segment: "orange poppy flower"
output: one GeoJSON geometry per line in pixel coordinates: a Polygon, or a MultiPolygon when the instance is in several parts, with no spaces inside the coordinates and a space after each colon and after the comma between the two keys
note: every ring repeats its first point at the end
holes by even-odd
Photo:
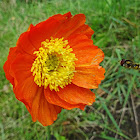
{"type": "Polygon", "coordinates": [[[79,108],[83,110],[86,105],[91,105],[95,100],[95,94],[89,90],[97,88],[100,83],[104,78],[105,69],[98,65],[104,58],[104,53],[97,46],[93,45],[91,38],[93,31],[88,25],[85,25],[85,14],[79,14],[72,16],[70,12],[63,15],[59,14],[55,15],[40,23],[35,26],[31,24],[29,28],[26,32],[22,33],[17,42],[16,47],[10,48],[10,50],[8,58],[4,65],[4,69],[6,77],[11,83],[13,86],[13,90],[17,99],[25,104],[26,107],[30,113],[33,121],[38,121],[45,126],[50,125],[57,119],[57,115],[61,110],[63,108],[69,110],[75,108],[79,108]]]}

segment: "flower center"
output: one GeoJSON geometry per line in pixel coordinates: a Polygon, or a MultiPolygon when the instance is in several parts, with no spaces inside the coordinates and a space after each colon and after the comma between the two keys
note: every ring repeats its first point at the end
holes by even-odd
{"type": "Polygon", "coordinates": [[[75,69],[75,61],[77,60],[74,53],[72,53],[73,49],[68,45],[68,40],[63,40],[63,38],[58,39],[60,38],[53,39],[52,36],[50,40],[48,40],[48,39],[42,42],[41,41],[41,46],[39,49],[39,51],[35,51],[34,54],[37,56],[31,67],[31,71],[34,77],[34,81],[39,87],[44,86],[46,89],[48,85],[50,89],[51,90],[59,91],[59,87],[63,88],[67,85],[70,84],[72,79],[74,75],[75,69]]]}

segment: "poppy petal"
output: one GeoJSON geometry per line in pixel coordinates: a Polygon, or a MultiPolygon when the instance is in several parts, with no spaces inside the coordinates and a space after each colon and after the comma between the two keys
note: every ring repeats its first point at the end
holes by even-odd
{"type": "Polygon", "coordinates": [[[76,72],[73,79],[72,78],[72,83],[73,83],[78,86],[90,89],[94,89],[99,87],[98,86],[105,77],[104,75],[105,71],[105,69],[100,66],[96,66],[92,65],[90,66],[76,67],[76,72]]]}
{"type": "Polygon", "coordinates": [[[78,59],[76,62],[75,60],[76,66],[94,65],[99,65],[100,62],[103,61],[104,57],[104,54],[101,49],[97,48],[98,49],[93,49],[95,48],[94,44],[93,46],[85,47],[82,48],[78,50],[79,49],[75,49],[73,52],[75,53],[76,57],[78,59]],[[85,55],[86,54],[88,55],[85,55]]]}
{"type": "Polygon", "coordinates": [[[51,18],[47,19],[47,20],[40,23],[33,27],[31,31],[29,33],[29,39],[35,47],[37,50],[41,47],[41,42],[47,40],[45,39],[50,39],[51,35],[52,36],[57,32],[58,28],[58,27],[61,23],[62,22],[58,21],[57,20],[53,18],[51,18]]]}
{"type": "Polygon", "coordinates": [[[31,72],[31,68],[33,61],[32,57],[30,55],[24,54],[19,54],[14,61],[11,66],[11,72],[14,78],[15,85],[14,89],[14,93],[15,93],[17,99],[25,103],[26,101],[26,104],[30,104],[32,101],[34,97],[34,96],[36,93],[38,87],[35,83],[34,81],[34,77],[33,77],[31,72]]]}
{"type": "Polygon", "coordinates": [[[87,25],[83,25],[81,26],[72,33],[71,35],[77,34],[81,33],[86,35],[90,40],[91,38],[91,37],[94,33],[94,31],[87,25]]]}
{"type": "Polygon", "coordinates": [[[64,88],[59,90],[61,91],[57,92],[56,92],[59,97],[63,100],[64,100],[69,103],[72,104],[78,104],[80,103],[90,105],[95,101],[95,94],[88,89],[82,88],[77,86],[73,84],[70,84],[68,85],[64,88]]]}
{"type": "Polygon", "coordinates": [[[85,15],[83,14],[78,14],[72,17],[73,18],[68,18],[62,23],[61,27],[58,31],[56,35],[56,36],[60,38],[63,37],[67,38],[70,34],[74,32],[78,27],[82,26],[85,22],[85,15]]]}
{"type": "Polygon", "coordinates": [[[57,105],[62,107],[63,108],[68,109],[66,110],[70,110],[74,108],[79,108],[83,110],[84,110],[85,104],[71,104],[68,102],[67,102],[59,97],[57,94],[57,92],[53,90],[52,92],[49,88],[45,89],[44,90],[44,94],[46,98],[49,103],[57,105]]]}
{"type": "Polygon", "coordinates": [[[65,15],[57,14],[49,18],[52,18],[62,22],[67,19],[71,18],[72,17],[71,12],[67,12],[69,13],[63,14],[65,15]]]}
{"type": "MultiPolygon", "coordinates": [[[[76,44],[80,43],[81,40],[84,40],[89,38],[85,35],[81,33],[79,34],[75,34],[71,36],[70,35],[67,39],[69,43],[69,44],[73,49],[73,46],[78,45],[76,44]]],[[[93,41],[91,39],[92,43],[93,45],[93,41]]]]}
{"type": "Polygon", "coordinates": [[[27,31],[30,31],[34,26],[35,25],[31,24],[30,25],[27,31]]]}
{"type": "Polygon", "coordinates": [[[68,38],[69,46],[73,49],[80,49],[81,47],[92,46],[93,45],[93,41],[86,36],[87,35],[81,34],[77,34],[73,35],[69,37],[68,38]]]}
{"type": "Polygon", "coordinates": [[[21,101],[25,104],[29,106],[30,107],[35,95],[37,94],[37,91],[38,87],[35,83],[32,76],[29,77],[22,80],[24,81],[20,80],[22,81],[18,82],[17,86],[15,86],[14,91],[16,98],[21,101]]]}
{"type": "Polygon", "coordinates": [[[34,54],[32,53],[38,49],[35,48],[37,47],[33,45],[29,38],[29,33],[30,31],[33,27],[31,24],[28,30],[28,31],[25,32],[21,34],[17,42],[17,46],[20,50],[21,53],[26,53],[32,55],[34,54]]]}
{"type": "Polygon", "coordinates": [[[85,25],[85,15],[83,14],[78,14],[70,18],[67,18],[61,25],[58,31],[55,35],[54,37],[58,37],[59,38],[64,37],[66,40],[69,36],[73,36],[71,35],[82,33],[86,35],[90,38],[91,38],[91,35],[95,32],[87,25],[85,25]]]}
{"type": "Polygon", "coordinates": [[[25,81],[23,80],[30,76],[32,76],[31,70],[32,64],[34,61],[34,57],[30,56],[32,55],[24,54],[18,54],[11,66],[11,72],[13,76],[15,81],[15,85],[17,85],[18,81],[19,83],[23,81],[25,81]]]}
{"type": "Polygon", "coordinates": [[[57,114],[61,112],[61,107],[48,103],[44,96],[43,89],[44,88],[38,88],[38,90],[36,96],[35,95],[34,99],[32,103],[32,105],[29,109],[29,106],[28,109],[31,115],[34,122],[37,120],[44,126],[51,125],[57,118],[57,114]]]}
{"type": "Polygon", "coordinates": [[[10,72],[11,68],[11,63],[13,62],[17,55],[18,54],[17,47],[11,47],[9,53],[8,58],[3,67],[3,70],[4,68],[6,78],[9,80],[12,85],[14,85],[14,79],[10,72]]]}
{"type": "Polygon", "coordinates": [[[32,27],[30,32],[29,33],[29,39],[33,45],[38,50],[41,44],[41,42],[47,39],[50,39],[51,35],[53,38],[57,32],[60,28],[60,27],[64,27],[62,25],[63,21],[64,23],[66,19],[71,18],[71,16],[72,16],[70,12],[67,13],[63,15],[59,14],[53,16],[49,18],[45,21],[41,22],[35,26],[34,27],[30,26],[32,27]]]}

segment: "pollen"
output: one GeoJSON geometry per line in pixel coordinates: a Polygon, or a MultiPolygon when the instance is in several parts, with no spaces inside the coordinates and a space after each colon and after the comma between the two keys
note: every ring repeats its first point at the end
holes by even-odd
{"type": "Polygon", "coordinates": [[[57,38],[55,39],[51,37],[51,39],[50,40],[46,39],[45,41],[41,42],[41,46],[38,51],[33,52],[36,56],[36,58],[33,63],[31,69],[32,74],[34,77],[34,81],[39,87],[44,86],[44,88],[45,88],[49,87],[51,91],[52,90],[59,91],[59,88],[63,88],[67,85],[70,84],[73,78],[75,70],[75,62],[77,59],[74,54],[73,52],[72,54],[73,50],[68,44],[68,40],[64,40],[63,38],[57,38]]]}

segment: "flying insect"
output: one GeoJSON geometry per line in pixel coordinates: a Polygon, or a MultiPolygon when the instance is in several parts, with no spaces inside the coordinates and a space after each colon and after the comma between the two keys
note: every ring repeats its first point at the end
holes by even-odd
{"type": "Polygon", "coordinates": [[[130,60],[128,60],[122,59],[120,63],[121,66],[132,69],[140,70],[140,64],[137,64],[130,60]]]}

